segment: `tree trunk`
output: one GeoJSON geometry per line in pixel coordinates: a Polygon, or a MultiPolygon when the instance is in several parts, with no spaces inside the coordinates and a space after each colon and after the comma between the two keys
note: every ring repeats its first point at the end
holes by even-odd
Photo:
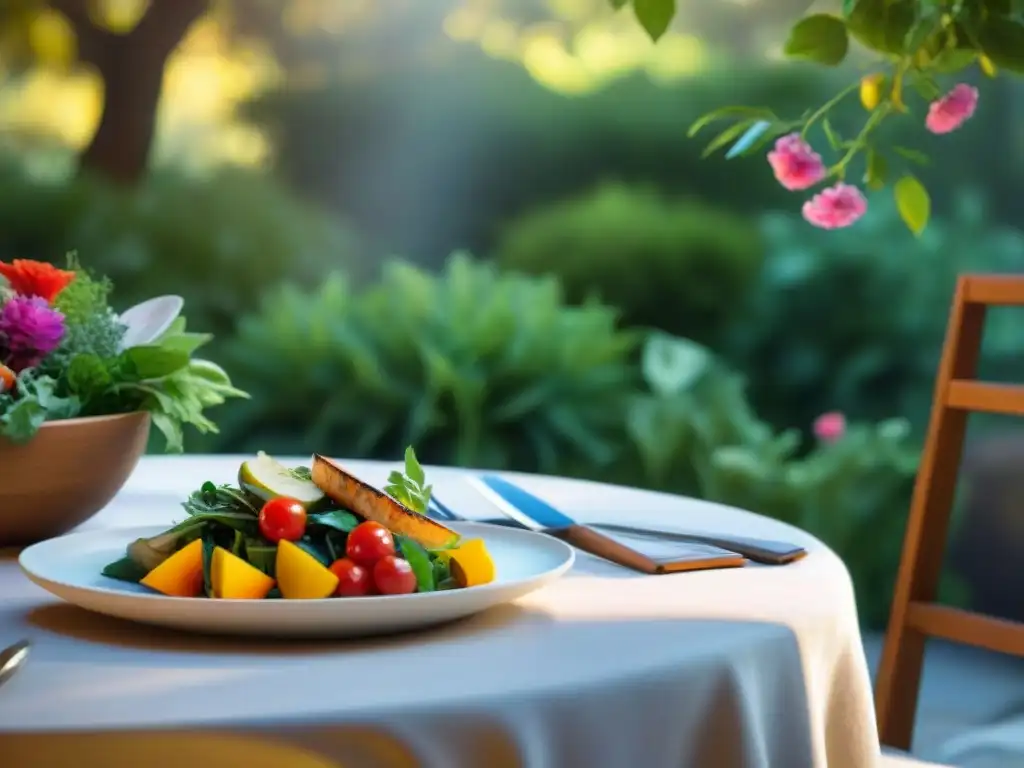
{"type": "Polygon", "coordinates": [[[210,0],[152,0],[145,14],[133,30],[122,36],[97,27],[88,14],[87,0],[50,0],[52,6],[66,16],[77,34],[80,60],[95,67],[103,81],[104,99],[100,122],[89,144],[79,157],[79,172],[97,173],[117,183],[128,185],[138,182],[146,172],[154,138],[165,67],[171,54],[184,37],[190,26],[208,9],[210,0]]]}
{"type": "Polygon", "coordinates": [[[130,36],[115,42],[118,55],[109,56],[109,65],[98,67],[104,90],[103,108],[97,129],[89,144],[79,157],[79,172],[99,174],[119,184],[129,185],[140,181],[145,174],[155,135],[156,121],[167,57],[155,55],[152,51],[138,50],[139,46],[130,36]]]}

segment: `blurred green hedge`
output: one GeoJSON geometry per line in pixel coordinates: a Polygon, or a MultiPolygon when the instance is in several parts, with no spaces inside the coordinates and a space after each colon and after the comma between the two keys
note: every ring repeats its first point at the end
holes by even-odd
{"type": "Polygon", "coordinates": [[[412,443],[423,462],[555,472],[568,455],[597,470],[617,457],[616,428],[635,374],[629,363],[635,336],[616,328],[616,311],[604,305],[565,306],[557,280],[504,276],[493,267],[456,253],[438,276],[400,262],[389,263],[380,281],[357,295],[337,273],[311,294],[286,286],[269,292],[259,313],[242,319],[239,336],[226,351],[225,360],[237,385],[252,393],[251,401],[224,410],[220,421],[224,446],[237,451],[273,450],[300,454],[315,450],[343,456],[397,457],[412,443]]]}
{"type": "Polygon", "coordinates": [[[548,274],[559,277],[570,301],[578,302],[592,295],[620,310],[622,322],[628,326],[652,327],[704,343],[715,343],[734,317],[737,306],[743,303],[758,277],[763,257],[761,238],[754,220],[696,201],[670,201],[651,190],[620,185],[606,185],[582,197],[542,208],[512,225],[499,243],[496,259],[503,268],[539,275],[548,274]]]}
{"type": "Polygon", "coordinates": [[[334,219],[297,200],[292,193],[263,174],[227,168],[208,176],[194,177],[172,171],[156,171],[141,187],[125,191],[95,178],[48,180],[37,178],[15,159],[0,160],[0,259],[33,258],[64,264],[66,252],[77,251],[84,265],[109,276],[115,283],[114,301],[120,308],[158,294],[176,293],[186,298],[191,327],[224,335],[232,331],[238,316],[257,307],[263,292],[287,279],[303,285],[314,285],[325,271],[339,267],[357,272],[362,254],[358,237],[334,219]]]}

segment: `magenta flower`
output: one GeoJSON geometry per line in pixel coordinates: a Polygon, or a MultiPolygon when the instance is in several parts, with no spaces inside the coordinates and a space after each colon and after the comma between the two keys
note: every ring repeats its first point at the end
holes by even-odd
{"type": "Polygon", "coordinates": [[[805,203],[802,210],[803,216],[808,222],[817,227],[827,229],[843,228],[852,225],[866,213],[868,203],[858,187],[843,183],[838,183],[823,190],[805,203]]]}
{"type": "Polygon", "coordinates": [[[962,83],[957,85],[945,95],[931,103],[925,121],[926,129],[935,134],[945,134],[956,130],[974,114],[978,100],[978,91],[975,87],[962,83]]]}
{"type": "Polygon", "coordinates": [[[51,308],[45,299],[39,297],[13,296],[0,307],[0,345],[7,353],[7,365],[16,372],[35,366],[58,347],[65,334],[64,315],[51,308]]]}
{"type": "Polygon", "coordinates": [[[845,416],[840,412],[834,411],[821,414],[814,422],[813,427],[813,431],[818,440],[824,443],[833,443],[838,441],[844,436],[846,429],[846,421],[845,416]]]}
{"type": "Polygon", "coordinates": [[[822,181],[826,175],[826,169],[819,154],[797,133],[792,133],[777,140],[774,150],[766,155],[776,178],[782,186],[791,191],[804,190],[822,181]]]}

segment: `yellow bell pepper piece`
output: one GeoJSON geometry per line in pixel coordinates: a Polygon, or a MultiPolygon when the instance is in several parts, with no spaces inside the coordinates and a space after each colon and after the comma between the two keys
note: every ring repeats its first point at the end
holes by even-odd
{"type": "Polygon", "coordinates": [[[482,539],[474,539],[466,541],[457,548],[448,551],[448,563],[452,575],[459,585],[463,587],[478,586],[492,582],[496,576],[495,564],[482,539]]]}

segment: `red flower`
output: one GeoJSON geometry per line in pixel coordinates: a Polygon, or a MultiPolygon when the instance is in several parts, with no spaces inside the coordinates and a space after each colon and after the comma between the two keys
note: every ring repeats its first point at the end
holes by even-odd
{"type": "Polygon", "coordinates": [[[59,269],[48,263],[21,259],[16,259],[10,264],[0,263],[0,275],[7,279],[14,291],[19,295],[41,297],[50,304],[74,279],[76,273],[59,269]]]}
{"type": "Polygon", "coordinates": [[[0,363],[0,394],[15,387],[17,380],[16,374],[4,364],[0,363]]]}

